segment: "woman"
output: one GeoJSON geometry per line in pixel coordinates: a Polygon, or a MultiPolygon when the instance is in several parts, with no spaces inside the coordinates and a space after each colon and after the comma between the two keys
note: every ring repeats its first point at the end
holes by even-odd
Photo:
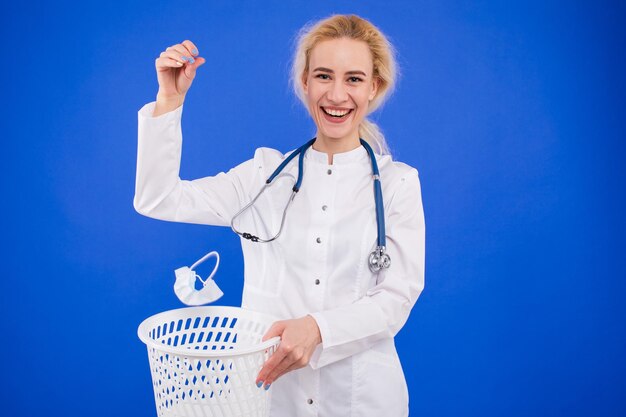
{"type": "MultiPolygon", "coordinates": [[[[261,390],[273,386],[271,416],[403,416],[408,415],[408,391],[394,344],[394,336],[404,324],[424,285],[424,245],[425,231],[419,179],[416,169],[391,159],[382,132],[365,117],[382,104],[393,87],[396,75],[392,47],[382,33],[368,21],[353,15],[335,15],[302,29],[292,65],[292,81],[296,94],[306,106],[317,127],[314,143],[304,152],[302,185],[288,209],[280,237],[267,244],[241,238],[246,270],[242,307],[275,315],[282,319],[271,327],[263,339],[281,335],[281,344],[259,373],[256,381],[261,390]],[[387,249],[393,265],[373,272],[368,266],[368,257],[377,244],[377,222],[373,183],[373,164],[362,138],[375,149],[382,187],[387,249]]],[[[166,49],[155,62],[159,86],[156,102],[145,105],[139,112],[139,137],[135,207],[141,214],[165,220],[213,225],[230,226],[232,218],[256,196],[274,170],[290,155],[269,148],[257,148],[254,157],[225,173],[186,182],[179,178],[182,103],[198,69],[205,61],[192,41],[187,40],[166,49]]],[[[250,209],[237,216],[232,225],[241,231],[251,231],[262,239],[274,236],[281,227],[282,214],[298,173],[298,158],[290,162],[250,209]]]]}

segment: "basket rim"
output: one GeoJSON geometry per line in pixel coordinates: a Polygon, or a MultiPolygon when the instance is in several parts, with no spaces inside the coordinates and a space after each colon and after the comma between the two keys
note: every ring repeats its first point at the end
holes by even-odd
{"type": "Polygon", "coordinates": [[[153,315],[143,320],[138,327],[137,332],[138,337],[144,344],[157,350],[181,356],[208,358],[218,358],[240,356],[261,351],[278,344],[281,341],[279,335],[257,345],[243,349],[215,350],[197,350],[186,348],[179,346],[170,346],[158,343],[153,339],[148,336],[148,329],[149,325],[161,316],[183,311],[192,313],[193,311],[202,312],[209,310],[219,311],[217,310],[230,311],[243,311],[247,313],[263,316],[272,321],[276,321],[277,319],[268,314],[246,309],[241,307],[225,306],[200,306],[196,307],[186,307],[164,311],[153,315]]]}

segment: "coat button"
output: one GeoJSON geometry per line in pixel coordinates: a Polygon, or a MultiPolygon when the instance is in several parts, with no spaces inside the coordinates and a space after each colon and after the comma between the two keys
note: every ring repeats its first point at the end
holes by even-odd
{"type": "Polygon", "coordinates": [[[307,403],[310,404],[308,405],[313,404],[313,400],[309,398],[307,401],[307,403]]]}
{"type": "Polygon", "coordinates": [[[323,205],[322,208],[323,211],[326,211],[328,207],[327,205],[323,205]]]}
{"type": "Polygon", "coordinates": [[[316,240],[317,243],[321,243],[321,239],[319,236],[316,240]]]}
{"type": "Polygon", "coordinates": [[[332,170],[330,169],[328,169],[327,172],[328,175],[331,175],[332,174],[332,170]]]}
{"type": "Polygon", "coordinates": [[[320,284],[320,280],[319,279],[315,279],[315,285],[319,285],[320,284]]]}

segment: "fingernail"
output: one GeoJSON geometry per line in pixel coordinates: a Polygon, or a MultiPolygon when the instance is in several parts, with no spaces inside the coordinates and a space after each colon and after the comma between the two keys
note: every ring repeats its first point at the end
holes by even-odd
{"type": "Polygon", "coordinates": [[[181,59],[184,61],[188,61],[188,57],[184,56],[181,56],[181,59]]]}
{"type": "Polygon", "coordinates": [[[192,51],[192,54],[197,55],[198,53],[198,51],[195,47],[192,51]]]}
{"type": "Polygon", "coordinates": [[[260,380],[262,381],[260,381],[256,384],[259,389],[262,385],[263,387],[264,381],[260,380]]]}
{"type": "Polygon", "coordinates": [[[189,57],[189,61],[190,63],[194,63],[196,61],[191,57],[189,57]]]}
{"type": "Polygon", "coordinates": [[[266,384],[264,388],[266,391],[269,389],[271,384],[266,384]]]}

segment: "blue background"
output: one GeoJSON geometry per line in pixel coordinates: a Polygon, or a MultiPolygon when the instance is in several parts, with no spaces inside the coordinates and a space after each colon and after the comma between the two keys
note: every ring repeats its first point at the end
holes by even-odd
{"type": "Polygon", "coordinates": [[[139,216],[133,208],[138,108],[156,97],[155,59],[165,47],[191,38],[207,60],[188,95],[183,116],[184,145],[181,177],[191,179],[223,171],[252,156],[258,145],[289,151],[313,135],[314,125],[286,85],[294,34],[305,22],[335,13],[357,13],[379,25],[397,47],[402,74],[396,94],[374,118],[383,127],[397,159],[419,168],[427,227],[426,286],[397,342],[410,390],[412,416],[626,416],[625,213],[625,6],[618,1],[431,1],[291,2],[266,0],[210,2],[111,1],[107,2],[12,2],[4,5],[1,18],[2,60],[2,233],[4,274],[0,284],[1,415],[6,416],[156,416],[145,347],[136,337],[137,324],[154,313],[181,306],[173,292],[174,268],[189,264],[211,249],[222,253],[222,265],[217,278],[226,292],[223,304],[239,304],[243,269],[238,238],[228,229],[162,222],[139,216]]]}

